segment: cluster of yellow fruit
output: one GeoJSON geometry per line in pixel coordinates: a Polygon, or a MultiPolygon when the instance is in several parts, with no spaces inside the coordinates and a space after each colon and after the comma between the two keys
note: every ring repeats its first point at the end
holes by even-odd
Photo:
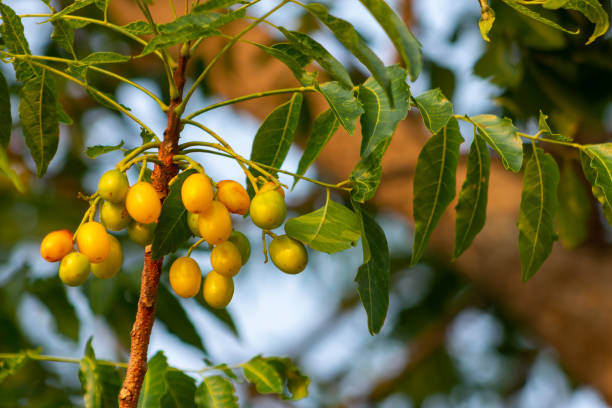
{"type": "MultiPolygon", "coordinates": [[[[181,187],[181,201],[188,212],[187,221],[191,232],[211,246],[210,259],[213,270],[205,276],[202,296],[211,307],[220,308],[227,306],[232,299],[234,290],[233,278],[250,257],[250,244],[245,235],[233,229],[230,214],[249,215],[253,223],[274,237],[269,246],[270,259],[282,272],[296,274],[304,270],[308,261],[308,254],[303,244],[285,235],[277,236],[269,231],[282,225],[286,216],[284,193],[280,185],[270,181],[263,185],[251,200],[246,190],[237,181],[223,180],[216,184],[216,192],[210,177],[201,173],[195,173],[188,176],[181,187]]],[[[74,236],[70,230],[58,230],[47,234],[42,241],[40,251],[43,258],[50,262],[61,261],[59,268],[59,277],[66,285],[75,286],[83,284],[91,274],[102,279],[112,278],[120,269],[123,261],[122,249],[117,239],[106,231],[120,231],[127,228],[129,237],[140,245],[149,245],[153,240],[156,224],[162,209],[159,195],[149,182],[140,181],[130,187],[126,175],[114,168],[103,175],[98,183],[98,195],[104,200],[100,209],[100,223],[93,220],[93,214],[76,230],[76,241],[78,252],[73,249],[74,236]]],[[[200,291],[202,275],[198,265],[191,257],[185,256],[175,260],[170,268],[169,282],[177,295],[185,298],[194,296],[200,291]]]]}

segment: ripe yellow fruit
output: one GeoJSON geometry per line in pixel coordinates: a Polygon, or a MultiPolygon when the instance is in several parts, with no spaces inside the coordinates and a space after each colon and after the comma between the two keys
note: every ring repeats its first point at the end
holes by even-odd
{"type": "Polygon", "coordinates": [[[205,239],[210,244],[217,245],[227,240],[231,234],[232,228],[231,217],[226,207],[221,202],[214,200],[207,210],[199,215],[199,229],[201,237],[205,239]]]}
{"type": "Polygon", "coordinates": [[[117,169],[106,171],[99,180],[98,191],[101,197],[106,201],[117,203],[124,201],[129,188],[129,183],[126,175],[117,169]]]}
{"type": "Polygon", "coordinates": [[[199,214],[207,210],[211,205],[213,198],[213,189],[211,181],[206,175],[199,173],[195,173],[186,178],[181,187],[181,198],[184,206],[189,212],[199,214]]]}
{"type": "Polygon", "coordinates": [[[143,224],[149,224],[157,221],[161,212],[161,203],[157,192],[150,183],[141,181],[132,186],[128,191],[125,205],[130,216],[136,221],[143,224]]]}
{"type": "Polygon", "coordinates": [[[304,270],[308,262],[308,254],[304,245],[300,242],[286,235],[282,235],[273,239],[269,246],[270,257],[275,266],[282,271],[289,274],[298,274],[304,270]]]}
{"type": "Polygon", "coordinates": [[[275,191],[279,192],[282,196],[284,199],[285,197],[285,193],[282,187],[278,184],[277,184],[273,181],[269,181],[260,187],[258,193],[263,193],[269,191],[275,191]]]}
{"type": "Polygon", "coordinates": [[[65,256],[62,260],[59,267],[59,276],[63,283],[70,286],[78,286],[84,283],[88,279],[90,272],[90,263],[88,259],[83,253],[73,252],[65,256]]]}
{"type": "Polygon", "coordinates": [[[49,262],[55,262],[59,261],[73,249],[73,235],[71,231],[65,229],[63,230],[58,230],[48,233],[41,242],[40,251],[42,258],[49,262]]]}
{"type": "Polygon", "coordinates": [[[128,227],[128,235],[132,241],[143,246],[151,244],[153,240],[156,227],[157,223],[146,224],[142,224],[137,222],[132,222],[128,227]]]}
{"type": "Polygon", "coordinates": [[[102,223],[108,230],[115,231],[120,231],[128,227],[131,221],[131,219],[123,203],[116,204],[105,200],[100,209],[100,218],[102,223]]]}
{"type": "Polygon", "coordinates": [[[250,201],[250,197],[244,187],[235,181],[231,180],[222,180],[217,185],[217,200],[223,203],[229,211],[236,214],[245,215],[249,211],[250,201]]]}
{"type": "Polygon", "coordinates": [[[170,283],[175,293],[184,298],[192,297],[197,294],[200,288],[202,278],[200,269],[197,263],[192,258],[186,257],[180,257],[174,261],[170,268],[169,277],[170,283]]]}
{"type": "Polygon", "coordinates": [[[242,232],[234,230],[230,235],[228,241],[232,242],[238,249],[241,255],[242,265],[246,264],[250,256],[251,248],[250,244],[246,236],[242,232]]]}
{"type": "Polygon", "coordinates": [[[101,279],[107,279],[113,277],[121,268],[123,260],[122,248],[117,238],[109,234],[110,244],[110,250],[109,254],[105,260],[99,263],[93,264],[91,266],[91,271],[94,276],[101,279]]]}
{"type": "Polygon", "coordinates": [[[234,276],[239,272],[242,265],[242,257],[238,248],[230,241],[226,241],[214,247],[210,255],[210,259],[212,267],[216,272],[222,275],[230,277],[234,276]]]}
{"type": "Polygon", "coordinates": [[[226,307],[230,302],[233,296],[234,290],[234,284],[232,278],[221,275],[213,270],[214,271],[209,272],[204,281],[203,296],[207,304],[214,308],[220,309],[226,307]]]}
{"type": "Polygon", "coordinates": [[[91,263],[99,263],[105,260],[110,252],[110,242],[109,235],[103,225],[94,221],[89,221],[80,226],[76,233],[76,240],[79,251],[87,257],[91,263]]]}
{"type": "Polygon", "coordinates": [[[192,213],[188,212],[187,215],[187,222],[190,230],[194,236],[200,237],[199,224],[199,214],[192,213]]]}
{"type": "Polygon", "coordinates": [[[286,206],[283,198],[281,194],[274,190],[262,192],[256,194],[251,202],[250,209],[250,216],[254,224],[263,229],[270,230],[279,227],[283,222],[286,216],[286,206]]]}

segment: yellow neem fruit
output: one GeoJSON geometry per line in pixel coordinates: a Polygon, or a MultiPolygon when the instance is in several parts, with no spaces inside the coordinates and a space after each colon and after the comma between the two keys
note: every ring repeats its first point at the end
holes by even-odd
{"type": "Polygon", "coordinates": [[[285,193],[282,187],[278,184],[272,181],[268,181],[260,187],[258,193],[263,193],[269,191],[275,191],[279,192],[282,196],[284,199],[285,197],[285,193]]]}
{"type": "Polygon", "coordinates": [[[123,203],[115,204],[105,200],[100,209],[100,220],[107,229],[113,231],[120,231],[128,227],[131,221],[131,219],[123,203]]]}
{"type": "Polygon", "coordinates": [[[217,185],[217,200],[223,203],[229,211],[236,214],[245,215],[249,211],[250,201],[250,197],[244,187],[237,182],[232,180],[222,180],[217,185]]]}
{"type": "Polygon", "coordinates": [[[200,269],[197,263],[192,259],[188,257],[180,257],[174,261],[170,268],[169,277],[170,283],[175,293],[184,298],[194,297],[198,292],[200,288],[202,278],[200,269]]]}
{"type": "Polygon", "coordinates": [[[42,258],[49,262],[55,262],[59,261],[73,249],[73,235],[71,231],[65,229],[63,230],[58,230],[48,233],[41,242],[40,251],[42,258]]]}
{"type": "Polygon", "coordinates": [[[157,221],[161,212],[161,203],[157,192],[149,182],[138,182],[130,188],[127,194],[125,205],[130,216],[136,221],[143,224],[149,224],[157,221]]]}
{"type": "Polygon", "coordinates": [[[117,238],[109,234],[110,244],[110,252],[106,259],[102,262],[91,265],[91,271],[94,276],[101,279],[107,279],[113,277],[121,268],[123,260],[122,248],[117,238]]]}
{"type": "Polygon", "coordinates": [[[59,276],[63,283],[70,286],[78,286],[84,283],[88,279],[90,272],[90,263],[88,259],[83,253],[73,252],[65,256],[62,260],[59,267],[59,276]]]}
{"type": "Polygon", "coordinates": [[[188,225],[190,230],[194,236],[200,237],[199,224],[199,214],[192,213],[188,212],[187,215],[187,219],[188,225]]]}
{"type": "Polygon", "coordinates": [[[281,194],[274,190],[270,191],[260,192],[256,194],[251,202],[250,209],[250,216],[253,223],[262,229],[270,230],[279,227],[283,222],[286,216],[286,206],[283,198],[281,194]]]}
{"type": "Polygon", "coordinates": [[[214,247],[210,255],[210,259],[212,267],[216,272],[222,275],[230,277],[234,276],[239,272],[242,265],[242,257],[238,248],[231,241],[226,241],[214,247]]]}
{"type": "Polygon", "coordinates": [[[91,263],[99,263],[105,260],[110,252],[110,242],[109,235],[103,225],[94,221],[89,221],[80,226],[76,233],[76,239],[78,250],[88,258],[91,263]]]}
{"type": "Polygon", "coordinates": [[[106,171],[99,180],[98,191],[101,197],[106,201],[114,203],[120,203],[125,199],[129,188],[129,183],[126,175],[117,169],[106,171]]]}
{"type": "Polygon", "coordinates": [[[250,244],[247,238],[243,233],[239,231],[233,230],[228,239],[228,241],[232,242],[238,249],[241,255],[242,265],[246,264],[250,256],[251,248],[250,244]]]}
{"type": "Polygon", "coordinates": [[[186,178],[181,187],[181,198],[184,206],[189,212],[199,214],[207,210],[210,206],[213,199],[213,189],[211,181],[206,175],[199,173],[195,173],[186,178]]]}
{"type": "Polygon", "coordinates": [[[230,302],[233,296],[234,290],[234,284],[232,278],[221,275],[213,270],[214,271],[209,272],[204,281],[203,296],[207,304],[214,308],[220,309],[226,307],[230,302]]]}
{"type": "Polygon", "coordinates": [[[155,230],[157,223],[146,224],[142,224],[137,222],[132,222],[128,227],[128,235],[132,241],[143,246],[151,244],[153,240],[155,230]]]}
{"type": "Polygon", "coordinates": [[[227,240],[231,234],[232,228],[231,217],[226,207],[221,202],[214,200],[207,210],[199,215],[199,229],[201,237],[205,239],[210,244],[217,245],[227,240]]]}
{"type": "Polygon", "coordinates": [[[273,239],[269,246],[270,257],[275,266],[282,271],[289,274],[298,274],[304,270],[308,262],[308,254],[304,245],[300,242],[286,235],[282,235],[273,239]]]}

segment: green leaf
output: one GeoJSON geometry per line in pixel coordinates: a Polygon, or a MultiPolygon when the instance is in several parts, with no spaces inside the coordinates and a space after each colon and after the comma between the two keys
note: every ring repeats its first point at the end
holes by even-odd
{"type": "Polygon", "coordinates": [[[602,205],[603,212],[610,225],[612,225],[612,143],[604,143],[602,144],[586,145],[581,152],[581,160],[583,171],[587,180],[591,183],[593,195],[602,205]]]}
{"type": "Polygon", "coordinates": [[[78,61],[81,63],[88,65],[104,64],[115,63],[120,63],[128,61],[132,58],[131,57],[122,55],[118,53],[114,52],[95,52],[78,61]]]}
{"type": "Polygon", "coordinates": [[[563,135],[559,134],[553,133],[552,132],[549,125],[547,121],[549,115],[545,115],[542,111],[540,111],[538,125],[539,123],[539,128],[541,132],[541,136],[547,138],[560,141],[571,141],[572,139],[563,135]]]}
{"type": "Polygon", "coordinates": [[[159,24],[158,27],[160,34],[156,35],[144,48],[140,56],[146,55],[160,49],[167,48],[172,46],[201,38],[206,38],[220,34],[218,28],[233,21],[244,17],[246,11],[243,9],[239,11],[232,11],[226,14],[222,14],[204,11],[205,12],[196,12],[196,9],[190,14],[178,17],[175,21],[165,24],[159,24]]]}
{"type": "Polygon", "coordinates": [[[198,6],[193,11],[204,11],[217,9],[222,8],[226,8],[238,3],[242,3],[242,0],[209,0],[204,3],[198,6]]]}
{"type": "Polygon", "coordinates": [[[58,146],[59,138],[59,124],[57,110],[57,103],[54,92],[49,83],[46,71],[42,71],[41,76],[32,78],[25,83],[21,90],[19,110],[23,133],[28,147],[37,167],[37,176],[42,177],[46,172],[49,163],[55,154],[58,146]]]}
{"type": "Polygon", "coordinates": [[[0,146],[0,172],[10,179],[10,180],[18,191],[22,193],[25,192],[25,188],[22,183],[17,174],[14,170],[10,168],[7,153],[4,147],[0,146]]]}
{"type": "Polygon", "coordinates": [[[51,35],[51,39],[52,39],[61,47],[68,52],[71,56],[75,56],[74,43],[74,28],[68,23],[64,20],[60,19],[52,21],[52,25],[54,26],[54,30],[51,35]]]}
{"type": "Polygon", "coordinates": [[[167,408],[193,408],[194,404],[196,388],[194,379],[180,371],[170,371],[170,370],[165,373],[165,379],[167,386],[167,392],[162,399],[160,406],[167,408]]]}
{"type": "Polygon", "coordinates": [[[318,86],[318,89],[328,102],[330,107],[342,125],[348,132],[349,134],[353,134],[355,129],[356,121],[364,111],[359,100],[355,97],[352,89],[350,90],[343,87],[339,82],[333,81],[318,86]]]}
{"type": "Polygon", "coordinates": [[[142,140],[143,144],[150,142],[154,137],[154,134],[144,128],[141,128],[140,136],[142,140]]]}
{"type": "Polygon", "coordinates": [[[290,69],[297,80],[304,86],[311,86],[315,81],[316,75],[305,70],[304,66],[310,62],[308,58],[304,59],[304,55],[295,47],[289,44],[281,43],[270,47],[260,44],[255,44],[261,49],[268,54],[282,62],[290,69]]]}
{"type": "Polygon", "coordinates": [[[218,309],[210,307],[204,300],[202,296],[195,296],[198,303],[216,318],[224,325],[237,337],[239,337],[239,333],[231,315],[226,309],[218,309]]]}
{"type": "Polygon", "coordinates": [[[354,85],[348,73],[340,61],[339,61],[334,57],[319,43],[307,35],[300,32],[287,30],[280,26],[280,30],[290,42],[300,49],[305,54],[319,63],[333,79],[339,82],[348,89],[352,89],[354,85]]]}
{"type": "MultiPolygon", "coordinates": [[[[258,130],[254,139],[250,159],[253,161],[271,166],[276,168],[280,168],[284,161],[294,138],[294,135],[298,125],[303,97],[302,93],[294,93],[290,100],[274,109],[266,118],[258,130]]],[[[251,170],[256,177],[260,174],[252,168],[251,170]]],[[[247,182],[250,192],[252,192],[252,186],[247,182]]]]}
{"type": "Polygon", "coordinates": [[[556,9],[561,8],[578,11],[585,15],[585,17],[595,25],[594,31],[586,43],[587,45],[593,42],[593,41],[607,32],[609,28],[609,17],[604,9],[598,0],[548,0],[544,2],[543,7],[546,8],[556,9]]]}
{"type": "Polygon", "coordinates": [[[144,21],[136,21],[123,26],[122,27],[123,29],[135,35],[150,35],[154,33],[153,29],[149,23],[144,21]]]}
{"type": "Polygon", "coordinates": [[[25,351],[9,358],[0,358],[0,384],[8,377],[14,374],[28,362],[29,360],[25,351]]]}
{"type": "Polygon", "coordinates": [[[267,362],[262,357],[258,356],[248,362],[241,364],[245,377],[250,383],[254,385],[258,393],[263,394],[271,394],[269,393],[280,394],[283,392],[283,382],[280,376],[273,366],[267,362]]]}
{"type": "Polygon", "coordinates": [[[94,159],[101,155],[114,151],[120,150],[124,144],[124,141],[121,141],[119,144],[110,146],[98,145],[87,147],[85,153],[89,158],[94,159]]]}
{"type": "Polygon", "coordinates": [[[57,100],[57,108],[58,120],[59,122],[67,125],[71,125],[73,124],[73,120],[72,119],[65,111],[59,100],[55,99],[57,100]]]}
{"type": "Polygon", "coordinates": [[[74,2],[63,9],[59,12],[55,13],[50,19],[52,21],[59,19],[63,16],[71,13],[94,3],[97,0],[75,0],[74,2]]]}
{"type": "Polygon", "coordinates": [[[174,295],[170,292],[166,286],[161,284],[158,290],[158,303],[159,307],[156,310],[157,318],[165,325],[169,332],[181,339],[184,343],[192,345],[206,353],[206,349],[192,322],[188,316],[182,305],[174,295]]]}
{"type": "Polygon", "coordinates": [[[499,155],[505,168],[515,172],[521,171],[523,157],[523,151],[522,142],[511,120],[507,118],[502,119],[494,115],[487,114],[470,117],[465,116],[467,120],[474,124],[479,135],[485,139],[486,141],[499,155]]]}
{"type": "Polygon", "coordinates": [[[360,202],[365,202],[373,197],[379,185],[382,173],[382,158],[389,144],[399,122],[405,118],[409,109],[410,89],[406,82],[406,71],[398,66],[392,66],[388,68],[388,73],[391,80],[394,101],[392,105],[381,87],[373,78],[369,78],[359,88],[359,99],[366,112],[361,116],[362,136],[361,150],[360,152],[361,158],[351,173],[350,178],[353,183],[353,188],[351,192],[351,199],[360,202]]]}
{"type": "MultiPolygon", "coordinates": [[[[0,31],[3,42],[10,53],[21,55],[27,55],[31,54],[27,40],[24,34],[24,28],[20,19],[10,7],[0,2],[0,13],[2,17],[2,24],[0,27],[0,31]]],[[[18,80],[24,83],[31,78],[38,75],[38,70],[33,67],[28,60],[15,58],[12,62],[15,69],[16,75],[18,80]]]]}
{"type": "Polygon", "coordinates": [[[187,211],[184,206],[181,199],[181,188],[184,181],[188,176],[196,172],[194,169],[181,173],[170,187],[168,195],[164,201],[152,244],[151,255],[153,259],[160,259],[165,255],[176,251],[179,246],[189,239],[192,235],[187,222],[187,211]]]}
{"type": "Polygon", "coordinates": [[[421,258],[424,253],[433,230],[437,224],[444,211],[456,195],[456,173],[459,155],[459,147],[463,140],[460,133],[457,121],[453,116],[445,126],[426,143],[418,157],[414,179],[414,215],[415,225],[414,230],[413,251],[411,259],[411,265],[415,265],[421,258]]]}
{"type": "MultiPolygon", "coordinates": [[[[89,85],[86,90],[87,94],[96,102],[102,106],[112,110],[119,111],[118,107],[111,103],[106,99],[101,96],[102,95],[111,100],[115,102],[120,106],[128,111],[132,110],[130,108],[117,102],[116,101],[113,95],[96,89],[89,85]]],[[[87,67],[86,65],[83,66],[87,67]]]]}
{"type": "Polygon", "coordinates": [[[353,246],[360,236],[360,223],[357,215],[347,207],[328,199],[325,206],[313,212],[294,218],[286,220],[284,228],[287,235],[308,245],[315,250],[328,253],[334,253],[342,251],[353,246]]]}
{"type": "Polygon", "coordinates": [[[476,131],[474,137],[467,160],[467,176],[460,192],[456,209],[456,213],[455,244],[453,256],[455,258],[459,257],[471,244],[476,235],[481,231],[484,226],[486,217],[486,210],[488,198],[488,190],[490,171],[490,155],[485,141],[476,131]]]}
{"type": "Polygon", "coordinates": [[[2,73],[0,71],[0,148],[7,149],[11,138],[12,128],[11,106],[10,99],[10,93],[7,81],[2,73]]]}
{"type": "Polygon", "coordinates": [[[575,35],[581,31],[578,29],[572,31],[561,26],[555,22],[545,17],[538,12],[521,4],[519,0],[502,0],[502,1],[522,14],[527,16],[549,26],[567,33],[575,35]]]}
{"type": "Polygon", "coordinates": [[[422,60],[421,45],[416,38],[410,31],[400,16],[398,16],[384,0],[360,0],[362,4],[366,7],[379,23],[385,31],[395,46],[410,75],[411,80],[415,81],[421,71],[423,63],[422,60]]]}
{"type": "Polygon", "coordinates": [[[361,62],[365,65],[375,78],[381,85],[390,98],[392,94],[391,87],[391,82],[388,76],[385,66],[375,53],[369,48],[361,37],[350,23],[344,20],[329,14],[328,10],[324,5],[317,3],[311,3],[305,6],[309,12],[315,16],[332,31],[336,38],[361,62]]]}
{"type": "Polygon", "coordinates": [[[480,32],[482,37],[485,41],[490,42],[488,35],[493,26],[495,19],[495,13],[493,9],[487,5],[481,9],[481,16],[479,20],[479,26],[480,32]]]}
{"type": "Polygon", "coordinates": [[[588,192],[581,176],[579,175],[570,161],[565,161],[560,174],[560,182],[558,188],[558,199],[559,207],[557,212],[556,225],[560,240],[564,247],[570,249],[574,249],[584,242],[588,236],[591,217],[593,212],[590,198],[588,192]]]}
{"type": "Polygon", "coordinates": [[[168,369],[167,359],[162,351],[158,351],[149,361],[147,370],[142,387],[138,407],[141,408],[159,408],[161,405],[161,401],[167,390],[168,386],[166,382],[165,375],[168,369]]]}
{"type": "Polygon", "coordinates": [[[414,98],[416,105],[420,112],[426,127],[434,134],[438,133],[447,123],[453,115],[453,109],[452,104],[443,94],[439,88],[436,88],[428,91],[414,98]]]}
{"type": "Polygon", "coordinates": [[[118,373],[113,367],[105,365],[100,365],[96,359],[91,343],[93,338],[90,338],[86,346],[85,355],[81,361],[79,375],[84,396],[84,403],[86,408],[117,407],[118,403],[117,395],[119,394],[120,386],[120,381],[118,373]]]}
{"type": "Polygon", "coordinates": [[[519,236],[519,250],[522,273],[522,279],[525,283],[534,275],[549,255],[556,237],[554,225],[554,220],[558,205],[557,196],[557,188],[559,181],[559,170],[557,164],[552,156],[534,145],[534,152],[526,166],[523,178],[523,186],[518,220],[519,236]]]}
{"type": "Polygon", "coordinates": [[[384,323],[388,309],[389,301],[390,260],[387,242],[384,232],[373,217],[360,210],[361,214],[362,242],[364,262],[359,268],[355,280],[358,285],[358,292],[368,318],[368,327],[370,334],[374,335],[380,331],[384,323]]]}
{"type": "Polygon", "coordinates": [[[282,396],[283,399],[296,400],[304,398],[308,396],[308,387],[310,383],[310,380],[307,376],[303,375],[299,369],[289,358],[274,357],[262,358],[267,362],[273,366],[286,384],[286,388],[288,392],[284,392],[282,396]]]}
{"type": "Polygon", "coordinates": [[[198,408],[239,408],[238,401],[233,384],[227,379],[221,376],[206,376],[195,392],[195,401],[198,408]]]}
{"type": "MultiPolygon", "coordinates": [[[[304,175],[307,170],[319,155],[324,147],[335,133],[339,126],[339,122],[331,109],[328,109],[322,113],[314,120],[312,132],[309,138],[307,139],[305,147],[297,169],[296,174],[300,175],[304,175]]],[[[294,177],[294,186],[299,181],[299,177],[294,177]]]]}
{"type": "Polygon", "coordinates": [[[50,278],[37,280],[28,285],[27,290],[45,305],[55,320],[58,331],[67,337],[75,341],[79,340],[79,332],[80,322],[73,305],[68,299],[65,287],[58,278],[54,276],[50,278]]]}

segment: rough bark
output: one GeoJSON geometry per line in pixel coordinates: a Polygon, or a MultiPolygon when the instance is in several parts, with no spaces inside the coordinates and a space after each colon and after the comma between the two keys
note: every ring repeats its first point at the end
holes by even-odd
{"type": "MultiPolygon", "coordinates": [[[[496,300],[508,314],[526,326],[543,341],[556,349],[564,366],[578,378],[597,387],[608,401],[612,402],[612,278],[612,254],[607,247],[589,245],[569,252],[556,244],[552,254],[537,275],[525,284],[521,282],[517,243],[518,231],[516,226],[521,189],[521,178],[504,170],[499,161],[493,161],[492,165],[486,225],[469,250],[455,262],[457,269],[485,295],[496,300]]],[[[383,181],[374,201],[377,206],[403,215],[410,220],[412,216],[412,179],[418,153],[429,136],[417,114],[412,113],[399,127],[383,161],[383,181]]],[[[229,98],[263,90],[297,85],[291,74],[282,64],[269,58],[265,58],[259,50],[247,44],[237,44],[211,72],[208,84],[214,92],[229,98]]],[[[340,130],[326,147],[318,161],[325,174],[337,181],[346,178],[359,156],[359,128],[353,137],[340,130]]],[[[454,234],[454,213],[452,204],[441,221],[432,238],[431,247],[437,255],[451,257],[454,234]]],[[[265,98],[242,103],[238,106],[263,119],[286,96],[265,98]]],[[[120,24],[128,23],[134,15],[126,11],[130,7],[127,1],[119,5],[117,1],[110,3],[120,24]]],[[[217,51],[224,40],[210,39],[199,50],[207,61],[217,51]]],[[[309,106],[313,115],[326,108],[325,101],[315,95],[307,95],[309,106]]],[[[248,34],[247,39],[266,43],[272,41],[266,31],[256,30],[248,34]]],[[[154,16],[168,20],[169,13],[164,2],[155,2],[154,16]]],[[[458,171],[460,178],[465,176],[465,166],[462,162],[458,171]]],[[[463,180],[458,180],[457,187],[461,186],[463,180]]]]}

